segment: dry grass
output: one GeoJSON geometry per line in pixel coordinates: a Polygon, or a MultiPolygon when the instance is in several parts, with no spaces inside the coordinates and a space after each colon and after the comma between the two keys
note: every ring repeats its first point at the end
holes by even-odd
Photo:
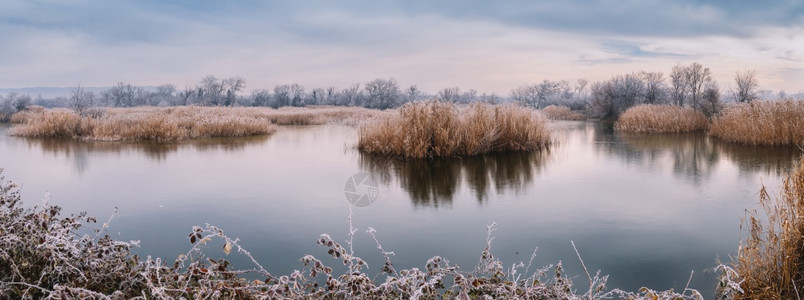
{"type": "Polygon", "coordinates": [[[318,106],[311,106],[307,107],[283,107],[278,109],[260,108],[250,108],[249,110],[259,116],[268,118],[274,123],[278,125],[318,125],[330,123],[337,123],[351,125],[355,125],[363,120],[370,119],[378,115],[385,114],[382,111],[359,107],[318,106]]]}
{"type": "Polygon", "coordinates": [[[615,124],[615,128],[620,131],[643,133],[677,133],[697,131],[706,129],[708,125],[707,119],[702,113],[691,108],[672,105],[654,105],[647,104],[631,107],[623,113],[615,124]]]}
{"type": "Polygon", "coordinates": [[[273,109],[269,108],[221,107],[197,107],[191,106],[162,108],[156,107],[120,108],[97,110],[86,116],[80,116],[70,111],[62,109],[46,110],[33,110],[15,115],[15,122],[21,124],[10,130],[12,135],[31,137],[70,138],[97,141],[169,141],[208,137],[230,137],[272,134],[277,128],[275,124],[284,125],[312,125],[336,122],[352,124],[384,113],[377,111],[361,108],[331,107],[273,109]]]}
{"type": "Polygon", "coordinates": [[[763,186],[760,192],[760,203],[767,216],[767,224],[763,223],[754,213],[750,214],[743,224],[748,226],[750,234],[747,239],[741,246],[734,268],[743,280],[740,285],[744,294],[737,298],[750,299],[795,299],[802,294],[804,286],[804,158],[800,158],[798,169],[791,173],[783,182],[782,189],[777,197],[772,197],[763,186]]]}
{"type": "Polygon", "coordinates": [[[108,109],[104,115],[97,117],[82,117],[70,111],[62,110],[54,110],[46,111],[27,117],[24,123],[11,129],[11,135],[31,137],[68,138],[99,141],[138,141],[142,140],[167,141],[206,137],[237,136],[247,136],[273,133],[277,128],[269,120],[248,115],[239,109],[225,108],[191,107],[163,108],[148,107],[150,108],[108,109]]]}
{"type": "Polygon", "coordinates": [[[548,118],[552,120],[586,120],[586,117],[582,114],[575,112],[571,111],[570,107],[562,106],[551,105],[542,109],[542,113],[548,118]]]}
{"type": "Polygon", "coordinates": [[[433,100],[406,104],[397,113],[377,118],[360,126],[358,148],[368,153],[414,158],[479,155],[484,153],[508,151],[527,151],[545,148],[551,143],[550,134],[543,117],[538,113],[526,108],[511,105],[495,106],[477,103],[462,107],[433,100]]]}
{"type": "Polygon", "coordinates": [[[780,101],[755,101],[745,104],[736,104],[726,107],[719,116],[714,119],[710,133],[714,136],[730,141],[754,145],[804,145],[804,101],[796,100],[784,100],[780,101]]]}
{"type": "Polygon", "coordinates": [[[10,116],[10,123],[15,124],[25,123],[30,117],[35,116],[40,113],[43,113],[46,109],[41,106],[29,106],[23,111],[18,112],[10,116]]]}

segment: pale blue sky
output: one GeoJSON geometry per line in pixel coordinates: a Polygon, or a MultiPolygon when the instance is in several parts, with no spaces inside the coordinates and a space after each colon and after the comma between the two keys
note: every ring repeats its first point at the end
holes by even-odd
{"type": "Polygon", "coordinates": [[[0,88],[43,86],[109,86],[120,80],[139,85],[175,84],[180,88],[197,82],[205,75],[246,77],[248,90],[295,82],[311,87],[345,85],[394,76],[404,86],[414,84],[427,91],[455,86],[505,94],[513,87],[543,80],[603,80],[617,74],[640,70],[669,72],[672,65],[696,61],[710,67],[722,87],[728,88],[736,71],[756,68],[762,87],[796,93],[804,89],[804,4],[799,1],[370,1],[28,1],[6,0],[0,2],[0,88]]]}

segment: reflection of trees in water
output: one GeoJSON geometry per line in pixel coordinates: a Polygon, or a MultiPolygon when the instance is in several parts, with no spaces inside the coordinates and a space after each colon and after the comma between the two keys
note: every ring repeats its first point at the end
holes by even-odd
{"type": "Polygon", "coordinates": [[[189,147],[202,151],[209,151],[222,150],[227,152],[243,150],[247,145],[259,144],[267,140],[270,136],[256,136],[252,137],[224,138],[209,138],[178,142],[152,142],[148,141],[138,142],[88,142],[69,139],[39,138],[18,138],[25,141],[29,149],[41,148],[43,152],[57,155],[64,154],[67,158],[72,158],[79,174],[87,169],[90,156],[101,153],[141,152],[149,159],[160,162],[165,160],[168,154],[189,147]]]}
{"type": "Polygon", "coordinates": [[[798,158],[804,153],[801,150],[793,146],[756,146],[744,145],[713,139],[717,148],[730,160],[736,163],[741,172],[763,172],[779,176],[783,176],[792,171],[798,158]]]}
{"type": "Polygon", "coordinates": [[[617,135],[631,151],[643,152],[644,162],[649,165],[663,164],[662,157],[668,156],[672,163],[673,172],[691,180],[698,185],[704,179],[709,178],[720,159],[720,154],[713,140],[708,138],[704,133],[674,134],[644,134],[622,133],[617,135]]]}
{"type": "Polygon", "coordinates": [[[672,134],[639,134],[614,132],[610,125],[604,124],[595,124],[595,140],[600,148],[609,153],[620,157],[627,162],[654,168],[662,168],[664,163],[663,158],[668,157],[672,164],[674,173],[692,180],[697,184],[711,175],[718,162],[725,158],[734,163],[743,172],[763,172],[782,175],[790,171],[802,152],[794,147],[751,146],[732,143],[709,137],[704,133],[672,134]]]}
{"type": "Polygon", "coordinates": [[[386,185],[395,179],[399,181],[400,186],[407,191],[414,205],[432,206],[437,207],[444,204],[450,204],[461,183],[466,183],[475,194],[477,200],[481,202],[489,196],[493,189],[498,193],[505,191],[519,191],[531,184],[534,174],[543,169],[548,152],[544,151],[502,153],[460,158],[442,158],[429,160],[419,159],[407,161],[360,153],[359,164],[364,170],[371,173],[386,185]]]}

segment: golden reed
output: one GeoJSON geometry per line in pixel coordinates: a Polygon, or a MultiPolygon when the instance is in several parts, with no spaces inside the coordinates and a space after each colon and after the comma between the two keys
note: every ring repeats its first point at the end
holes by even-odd
{"type": "Polygon", "coordinates": [[[540,113],[527,108],[511,105],[494,106],[480,103],[476,103],[460,107],[450,103],[431,101],[407,103],[395,113],[379,117],[363,124],[359,128],[359,149],[366,152],[399,157],[415,158],[476,155],[491,152],[514,151],[527,151],[545,148],[551,143],[550,134],[545,120],[540,113]]]}
{"type": "Polygon", "coordinates": [[[619,118],[615,125],[615,129],[620,131],[640,133],[679,133],[706,130],[708,126],[708,119],[700,112],[688,107],[682,107],[674,105],[658,105],[644,104],[632,107],[625,111],[619,118]]]}

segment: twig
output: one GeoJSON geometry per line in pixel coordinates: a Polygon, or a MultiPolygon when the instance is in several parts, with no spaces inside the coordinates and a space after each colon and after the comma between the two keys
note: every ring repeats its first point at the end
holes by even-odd
{"type": "Polygon", "coordinates": [[[691,273],[684,290],[682,291],[682,295],[686,293],[687,290],[689,290],[689,286],[691,282],[694,272],[694,270],[691,270],[691,273]]]}
{"type": "Polygon", "coordinates": [[[570,241],[576,254],[586,274],[590,284],[589,293],[589,299],[592,299],[592,293],[594,286],[594,282],[591,277],[586,266],[585,265],[574,243],[574,241],[570,241]]]}

